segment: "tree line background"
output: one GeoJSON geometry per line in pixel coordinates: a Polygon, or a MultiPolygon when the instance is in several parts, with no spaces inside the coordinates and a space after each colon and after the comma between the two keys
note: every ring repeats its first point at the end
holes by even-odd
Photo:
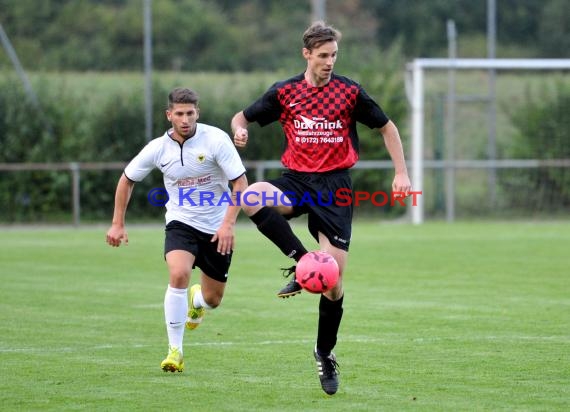
{"type": "MultiPolygon", "coordinates": [[[[27,72],[40,102],[38,107],[29,100],[7,54],[0,49],[0,162],[83,162],[128,161],[145,143],[143,61],[143,0],[0,0],[0,21],[27,72]]],[[[181,85],[194,87],[201,95],[202,121],[229,131],[229,121],[235,112],[242,109],[275,81],[302,72],[306,65],[300,54],[302,33],[311,20],[310,0],[273,1],[253,0],[153,0],[153,136],[160,136],[168,125],[163,115],[169,89],[181,85]]],[[[327,21],[343,31],[336,71],[358,80],[400,127],[404,143],[408,147],[408,111],[404,81],[404,63],[415,57],[443,57],[447,56],[446,21],[453,18],[458,28],[460,57],[486,57],[486,1],[450,0],[417,1],[407,0],[328,0],[327,21]]],[[[569,12],[566,0],[497,0],[497,57],[567,57],[570,49],[569,12]]],[[[569,126],[565,115],[570,93],[566,82],[535,96],[529,95],[526,104],[511,113],[515,132],[504,155],[532,158],[537,151],[550,158],[570,158],[569,126]],[[548,151],[541,150],[542,136],[549,141],[548,151]]],[[[69,214],[71,176],[65,173],[39,171],[15,173],[0,172],[0,221],[32,221],[57,220],[69,214]]],[[[112,210],[112,200],[118,172],[82,172],[81,194],[83,215],[93,219],[108,219],[112,210]]],[[[517,187],[550,187],[547,205],[570,206],[570,187],[567,169],[507,177],[503,183],[512,194],[513,204],[519,204],[517,187]]],[[[252,143],[241,153],[243,160],[278,159],[283,145],[278,124],[261,129],[252,124],[252,143]]],[[[154,217],[163,214],[147,204],[146,190],[161,184],[160,174],[153,174],[136,190],[130,209],[134,215],[154,217]]],[[[377,133],[359,126],[362,160],[389,159],[377,133]]],[[[383,190],[390,187],[391,173],[354,170],[355,185],[361,190],[383,190]]],[[[380,211],[399,216],[404,210],[387,207],[380,211]]]]}
{"type": "MultiPolygon", "coordinates": [[[[269,1],[265,0],[155,0],[152,4],[153,19],[154,67],[159,70],[254,71],[298,67],[300,34],[311,18],[310,0],[269,1]]],[[[0,0],[0,21],[9,35],[24,66],[34,70],[107,70],[140,70],[143,59],[142,42],[143,25],[141,0],[0,0]]],[[[447,55],[446,20],[453,19],[458,27],[461,57],[486,57],[486,1],[458,0],[327,0],[327,20],[341,28],[345,35],[343,52],[364,61],[399,42],[404,57],[442,57],[447,55]]],[[[567,0],[497,0],[497,57],[566,57],[570,49],[569,28],[570,14],[567,0]]],[[[0,65],[8,64],[7,56],[0,53],[0,65]]]]}

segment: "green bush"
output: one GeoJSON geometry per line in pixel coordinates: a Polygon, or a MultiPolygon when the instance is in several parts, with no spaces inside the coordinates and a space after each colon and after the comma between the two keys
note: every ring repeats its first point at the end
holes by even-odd
{"type": "MultiPolygon", "coordinates": [[[[527,89],[525,103],[511,111],[511,120],[516,132],[511,143],[505,150],[507,157],[519,159],[570,159],[570,119],[567,114],[570,106],[570,85],[561,81],[552,86],[542,85],[540,91],[536,92],[527,89]]],[[[545,168],[517,170],[516,173],[503,173],[504,177],[501,182],[510,207],[517,208],[523,207],[530,210],[556,211],[567,210],[570,205],[570,169],[566,168],[546,167],[545,168]]]]}

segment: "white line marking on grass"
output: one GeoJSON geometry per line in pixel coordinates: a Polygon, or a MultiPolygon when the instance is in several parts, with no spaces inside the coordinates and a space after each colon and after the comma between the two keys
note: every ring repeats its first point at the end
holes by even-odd
{"type": "MultiPolygon", "coordinates": [[[[413,342],[417,344],[441,341],[455,341],[459,342],[472,341],[488,341],[513,343],[518,341],[522,342],[526,341],[564,343],[570,343],[570,337],[566,336],[498,336],[491,335],[474,338],[464,337],[417,337],[410,339],[375,338],[359,337],[343,337],[338,343],[354,343],[373,344],[377,343],[390,344],[394,344],[400,342],[413,342]]],[[[91,350],[121,349],[130,348],[144,348],[156,346],[157,345],[142,344],[122,345],[104,344],[91,347],[79,347],[75,348],[71,347],[49,348],[44,347],[38,348],[31,347],[25,348],[0,348],[0,353],[64,353],[83,352],[91,350]]],[[[314,340],[304,339],[286,340],[244,341],[242,342],[230,341],[204,342],[185,342],[183,346],[196,347],[237,346],[245,346],[249,347],[256,346],[279,345],[304,344],[314,343],[314,340]]]]}
{"type": "MultiPolygon", "coordinates": [[[[118,349],[123,349],[127,347],[132,348],[139,348],[152,347],[157,345],[142,344],[122,345],[104,344],[94,346],[90,348],[82,347],[74,348],[70,347],[50,348],[43,347],[39,348],[30,347],[26,348],[0,348],[0,353],[16,353],[25,352],[40,353],[57,352],[62,353],[95,350],[118,349]]],[[[245,346],[250,347],[255,346],[305,344],[314,343],[315,340],[301,339],[299,340],[274,340],[258,341],[254,342],[248,341],[239,342],[231,341],[203,342],[184,342],[184,346],[205,347],[212,346],[245,346]]],[[[356,338],[354,339],[349,338],[341,340],[344,342],[365,343],[387,342],[387,339],[378,339],[372,338],[368,339],[356,338]]]]}

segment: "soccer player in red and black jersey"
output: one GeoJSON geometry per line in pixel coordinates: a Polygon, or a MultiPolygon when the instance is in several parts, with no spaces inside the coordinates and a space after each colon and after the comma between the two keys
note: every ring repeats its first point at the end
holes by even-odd
{"type": "MultiPolygon", "coordinates": [[[[338,189],[353,190],[348,170],[358,161],[358,140],[356,122],[380,130],[395,168],[392,190],[408,195],[411,189],[398,129],[374,100],[370,98],[361,86],[351,79],[335,74],[333,68],[337,57],[340,32],[322,22],[315,22],[304,33],[302,54],[308,64],[304,73],[274,84],[257,100],[233,117],[231,124],[235,144],[238,148],[245,147],[248,141],[248,123],[257,122],[263,126],[278,120],[281,124],[286,138],[286,146],[281,159],[287,170],[279,179],[251,184],[242,196],[242,208],[263,234],[268,238],[287,256],[297,261],[308,251],[290,228],[288,220],[304,214],[308,214],[308,229],[319,244],[320,249],[330,253],[339,265],[341,277],[334,288],[321,295],[316,346],[314,352],[322,388],[328,394],[333,395],[338,390],[337,362],[332,350],[336,344],[338,332],[343,312],[343,291],[342,280],[351,238],[352,206],[334,200],[338,189]]],[[[289,297],[301,292],[301,288],[294,277],[278,294],[279,297],[289,297]]],[[[295,265],[287,271],[294,273],[295,265]]]]}

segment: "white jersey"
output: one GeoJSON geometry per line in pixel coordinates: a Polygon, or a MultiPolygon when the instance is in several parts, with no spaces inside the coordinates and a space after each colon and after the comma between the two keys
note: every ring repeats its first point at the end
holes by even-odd
{"type": "Polygon", "coordinates": [[[164,185],[169,197],[166,207],[166,223],[175,220],[185,223],[205,233],[214,234],[220,226],[228,207],[231,203],[228,181],[236,179],[245,173],[245,168],[228,134],[218,128],[197,122],[196,133],[182,144],[170,137],[171,129],[163,135],[149,142],[127,166],[124,171],[127,178],[135,182],[141,182],[156,166],[163,174],[164,185]]]}

